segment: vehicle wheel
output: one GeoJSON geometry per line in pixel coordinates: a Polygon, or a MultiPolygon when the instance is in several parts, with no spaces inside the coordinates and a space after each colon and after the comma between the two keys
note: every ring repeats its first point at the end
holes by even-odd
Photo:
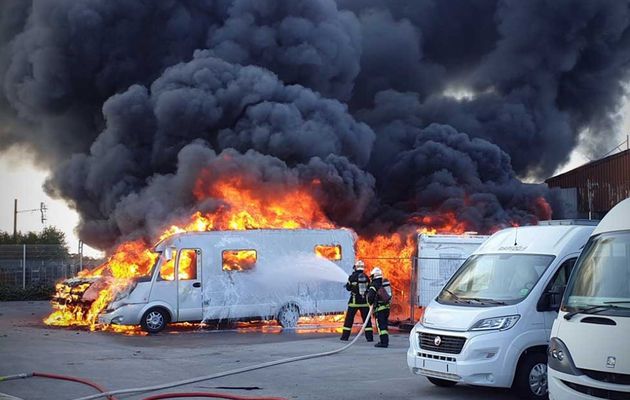
{"type": "Polygon", "coordinates": [[[431,377],[427,377],[428,380],[433,384],[440,387],[451,387],[456,385],[458,383],[455,381],[453,381],[442,379],[431,377]]]}
{"type": "Polygon", "coordinates": [[[524,356],[519,365],[515,377],[513,387],[521,398],[526,399],[534,399],[539,400],[548,399],[547,357],[546,354],[538,353],[531,353],[524,356]]]}
{"type": "Polygon", "coordinates": [[[282,307],[278,313],[277,322],[284,328],[292,328],[296,327],[300,315],[298,306],[294,304],[287,304],[282,307]]]}
{"type": "Polygon", "coordinates": [[[169,320],[168,314],[162,309],[157,308],[153,308],[146,311],[142,318],[141,322],[141,326],[146,332],[151,333],[157,333],[165,328],[169,320]]]}

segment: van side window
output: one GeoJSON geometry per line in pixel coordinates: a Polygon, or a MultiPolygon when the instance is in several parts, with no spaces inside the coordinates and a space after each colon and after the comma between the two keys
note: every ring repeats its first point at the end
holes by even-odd
{"type": "Polygon", "coordinates": [[[315,245],[315,251],[316,255],[327,259],[333,261],[338,261],[342,259],[342,250],[340,245],[315,245]]]}
{"type": "Polygon", "coordinates": [[[566,286],[571,272],[578,258],[572,258],[565,261],[559,268],[552,280],[549,289],[553,290],[556,289],[564,289],[566,286]]]}
{"type": "Polygon", "coordinates": [[[257,254],[256,250],[247,249],[249,250],[224,250],[222,253],[222,271],[243,271],[252,270],[255,266],[257,259],[257,254]]]}
{"type": "Polygon", "coordinates": [[[197,280],[197,270],[198,260],[200,256],[200,250],[196,249],[182,249],[179,254],[178,275],[178,280],[197,280]]]}
{"type": "Polygon", "coordinates": [[[175,257],[173,257],[173,258],[167,261],[163,261],[163,263],[161,264],[159,276],[159,280],[163,280],[170,281],[174,280],[174,276],[175,257]]]}

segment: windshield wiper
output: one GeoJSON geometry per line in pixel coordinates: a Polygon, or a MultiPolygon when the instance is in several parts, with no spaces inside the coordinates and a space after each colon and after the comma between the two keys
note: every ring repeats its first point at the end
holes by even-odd
{"type": "Polygon", "coordinates": [[[480,300],[484,302],[496,305],[506,305],[507,303],[503,301],[496,300],[490,299],[482,299],[480,300]]]}
{"type": "Polygon", "coordinates": [[[500,305],[504,305],[506,304],[505,302],[491,299],[475,298],[468,298],[467,296],[466,300],[471,300],[476,302],[480,304],[489,304],[500,305]]]}
{"type": "Polygon", "coordinates": [[[459,301],[464,302],[470,304],[470,301],[466,301],[469,299],[465,299],[461,298],[457,295],[448,289],[444,288],[443,291],[444,291],[452,296],[455,300],[455,301],[459,301]]]}
{"type": "Polygon", "coordinates": [[[604,304],[607,305],[626,304],[630,304],[630,301],[606,301],[602,303],[604,304]]]}
{"type": "Polygon", "coordinates": [[[613,304],[604,304],[600,305],[596,305],[585,308],[578,308],[577,310],[568,313],[564,315],[565,320],[570,320],[574,316],[581,313],[584,314],[592,314],[605,311],[607,310],[619,308],[619,307],[613,304]]]}

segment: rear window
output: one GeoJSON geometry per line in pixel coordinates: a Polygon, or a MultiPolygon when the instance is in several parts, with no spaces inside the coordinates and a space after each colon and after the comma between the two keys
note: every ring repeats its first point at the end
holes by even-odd
{"type": "Polygon", "coordinates": [[[251,270],[255,267],[257,259],[257,254],[256,250],[247,249],[245,250],[224,250],[222,253],[222,271],[246,271],[251,270]]]}

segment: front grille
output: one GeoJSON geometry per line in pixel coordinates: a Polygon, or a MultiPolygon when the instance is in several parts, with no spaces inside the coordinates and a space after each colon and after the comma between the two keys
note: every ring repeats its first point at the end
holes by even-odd
{"type": "Polygon", "coordinates": [[[584,374],[593,379],[596,380],[609,383],[626,385],[630,385],[630,375],[624,374],[614,373],[603,371],[597,371],[593,370],[581,369],[584,374]]]}
{"type": "Polygon", "coordinates": [[[562,380],[562,382],[567,386],[576,391],[587,395],[599,398],[610,400],[626,400],[630,399],[630,392],[625,392],[602,389],[590,387],[562,380]]]}
{"type": "Polygon", "coordinates": [[[438,355],[429,354],[429,353],[418,352],[418,356],[422,358],[451,362],[457,362],[456,358],[448,356],[438,355]]]}
{"type": "Polygon", "coordinates": [[[425,333],[419,333],[419,344],[421,349],[450,354],[459,354],[463,347],[467,338],[451,336],[447,336],[425,333]],[[435,341],[437,336],[439,336],[441,340],[440,344],[436,346],[435,341]]]}

